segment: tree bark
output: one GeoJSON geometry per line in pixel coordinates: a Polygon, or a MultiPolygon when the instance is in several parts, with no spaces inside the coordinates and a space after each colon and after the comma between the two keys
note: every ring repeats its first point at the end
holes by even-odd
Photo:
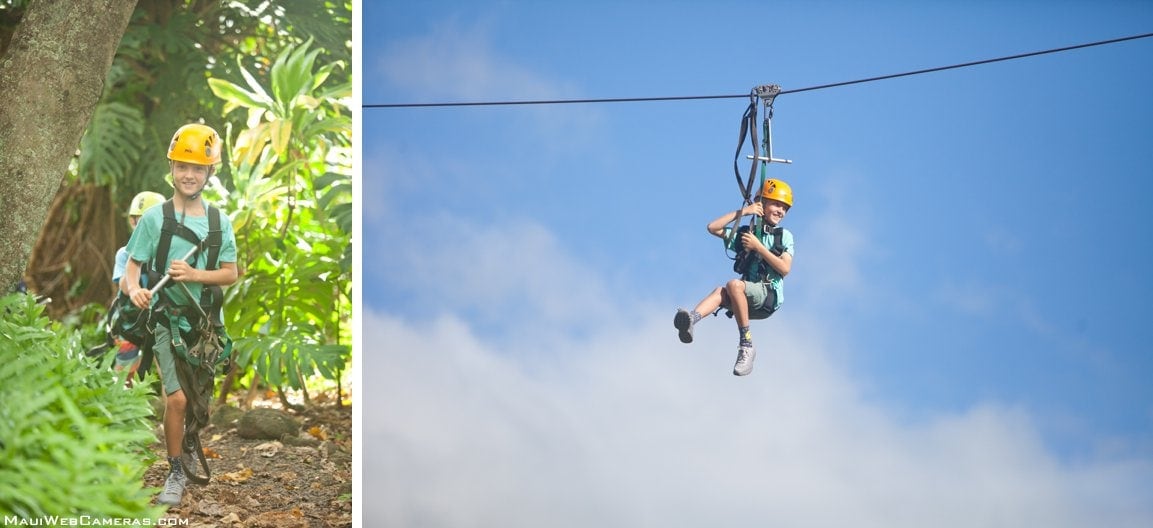
{"type": "Polygon", "coordinates": [[[21,277],[52,200],[72,159],[103,90],[105,78],[138,0],[36,0],[28,4],[24,16],[0,62],[0,140],[0,293],[8,291],[21,277]]]}

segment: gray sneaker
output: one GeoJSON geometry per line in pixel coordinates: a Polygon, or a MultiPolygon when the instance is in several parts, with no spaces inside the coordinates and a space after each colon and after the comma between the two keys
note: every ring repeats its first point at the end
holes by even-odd
{"type": "Polygon", "coordinates": [[[679,332],[678,336],[681,342],[687,344],[693,341],[692,327],[693,327],[692,317],[690,313],[683,309],[678,309],[674,319],[674,326],[679,332]]]}
{"type": "Polygon", "coordinates": [[[187,477],[177,465],[170,472],[166,481],[163,492],[158,496],[157,503],[170,506],[176,506],[180,505],[185,488],[187,484],[187,477]]]}
{"type": "Polygon", "coordinates": [[[733,374],[737,376],[744,376],[749,374],[752,370],[756,354],[755,349],[752,344],[740,345],[736,362],[734,366],[733,374]]]}

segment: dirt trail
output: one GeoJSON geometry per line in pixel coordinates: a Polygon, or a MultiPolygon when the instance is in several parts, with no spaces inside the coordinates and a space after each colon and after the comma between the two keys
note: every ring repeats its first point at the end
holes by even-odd
{"type": "MultiPolygon", "coordinates": [[[[189,528],[261,528],[265,527],[310,528],[352,527],[351,407],[336,408],[332,401],[315,403],[302,413],[290,412],[302,424],[300,436],[277,440],[252,440],[239,437],[234,423],[209,426],[201,432],[201,439],[212,474],[212,482],[205,486],[189,485],[180,506],[169,509],[166,517],[187,519],[189,528]]],[[[168,471],[162,442],[158,441],[152,448],[159,460],[145,473],[145,486],[162,488],[168,471]]],[[[258,401],[254,406],[281,408],[279,402],[258,401]]]]}

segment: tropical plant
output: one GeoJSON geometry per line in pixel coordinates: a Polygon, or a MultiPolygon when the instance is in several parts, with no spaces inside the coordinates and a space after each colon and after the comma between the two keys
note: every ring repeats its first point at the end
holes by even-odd
{"type": "Polygon", "coordinates": [[[331,74],[346,67],[339,61],[316,65],[320,51],[309,42],[285,48],[268,69],[267,87],[242,64],[237,64],[246,85],[210,78],[209,87],[224,101],[224,112],[246,111],[246,129],[225,134],[229,143],[232,191],[218,193],[231,213],[244,274],[230,290],[226,299],[228,326],[233,329],[238,365],[252,369],[265,382],[277,388],[305,389],[305,379],[316,373],[337,382],[350,357],[348,322],[351,316],[351,118],[347,107],[352,88],[347,75],[336,78],[331,74]]]}
{"type": "MultiPolygon", "coordinates": [[[[56,209],[88,209],[95,222],[68,226],[76,239],[90,242],[103,250],[78,255],[64,250],[76,245],[54,239],[44,229],[36,243],[29,272],[42,274],[38,277],[25,276],[29,288],[54,298],[48,312],[56,319],[88,303],[106,304],[112,295],[104,264],[111,262],[116,248],[129,237],[124,212],[133,195],[143,190],[168,194],[166,148],[174,130],[190,121],[201,121],[220,130],[245,128],[245,117],[240,112],[224,113],[225,102],[213,94],[206,79],[213,78],[244,84],[244,78],[232,57],[243,56],[249,73],[259,79],[266,79],[274,59],[282,50],[314,38],[320,50],[319,62],[346,62],[351,58],[351,0],[139,0],[104,81],[104,90],[58,196],[74,195],[69,187],[91,184],[96,192],[84,193],[84,204],[58,200],[40,225],[58,225],[69,212],[56,209]],[[113,230],[104,237],[93,236],[92,229],[106,230],[111,223],[113,230]]],[[[21,0],[0,0],[0,54],[30,3],[21,0]]],[[[227,164],[219,175],[224,185],[232,186],[227,164]]]]}
{"type": "Polygon", "coordinates": [[[161,511],[151,504],[151,490],[142,487],[144,471],[155,458],[147,448],[155,439],[151,429],[150,382],[140,383],[126,390],[123,375],[87,367],[78,332],[65,330],[59,323],[50,323],[32,295],[14,294],[0,299],[0,409],[0,516],[34,520],[55,516],[124,519],[158,518],[161,511]]]}

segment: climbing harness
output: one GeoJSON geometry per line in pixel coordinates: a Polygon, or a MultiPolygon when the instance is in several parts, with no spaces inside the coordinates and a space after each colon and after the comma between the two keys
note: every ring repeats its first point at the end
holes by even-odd
{"type": "MultiPolygon", "coordinates": [[[[136,346],[142,353],[141,368],[137,372],[141,380],[150,367],[152,359],[154,316],[163,306],[159,304],[143,309],[136,307],[128,296],[119,290],[107,311],[103,325],[105,336],[105,342],[90,349],[85,353],[88,357],[101,358],[108,352],[117,349],[117,337],[136,346]]],[[[172,278],[167,273],[150,289],[153,296],[172,278]]],[[[147,279],[156,277],[151,271],[152,262],[144,262],[141,267],[141,275],[147,279]]],[[[181,258],[186,261],[194,256],[199,248],[195,246],[181,258]]],[[[97,360],[97,366],[101,368],[102,360],[97,360]]]]}
{"type": "MultiPolygon", "coordinates": [[[[161,275],[161,271],[167,268],[172,238],[177,236],[193,244],[193,248],[181,259],[187,261],[201,251],[207,258],[205,269],[218,269],[218,261],[223,237],[221,227],[220,210],[210,205],[206,205],[209,228],[207,236],[202,240],[189,228],[176,219],[174,203],[169,199],[163,203],[163,222],[155,256],[151,262],[142,263],[141,275],[147,279],[153,297],[160,294],[171,278],[167,273],[161,275]]],[[[121,337],[137,346],[142,352],[141,363],[137,373],[141,380],[150,367],[153,359],[152,347],[154,343],[153,328],[169,307],[163,298],[147,309],[138,309],[125,294],[119,291],[109,308],[104,322],[106,342],[87,351],[86,355],[94,358],[102,356],[114,348],[116,337],[121,337]]],[[[215,326],[222,326],[218,316],[223,302],[223,290],[218,286],[203,286],[198,307],[200,314],[211,313],[211,319],[215,326]]],[[[187,286],[181,284],[187,293],[187,286]]]]}
{"type": "MultiPolygon", "coordinates": [[[[765,229],[763,218],[755,215],[750,218],[747,226],[742,226],[740,212],[744,207],[753,203],[753,191],[759,167],[760,184],[754,188],[761,189],[766,181],[767,167],[770,163],[779,163],[792,164],[791,160],[773,157],[771,124],[775,99],[781,90],[779,85],[772,84],[754,87],[749,94],[749,104],[742,117],[739,137],[733,163],[734,172],[743,200],[725,239],[725,249],[727,257],[730,249],[743,233],[751,231],[759,237],[765,229]],[[747,137],[754,153],[744,156],[751,161],[747,179],[742,177],[739,165],[747,137]],[[763,136],[758,142],[757,121],[758,102],[764,107],[763,120],[761,124],[763,136]]],[[[734,255],[728,257],[734,261],[734,271],[744,276],[754,258],[742,247],[738,247],[734,255]]],[[[781,245],[781,229],[774,225],[769,225],[773,229],[774,243],[770,250],[777,254],[781,245]]]]}
{"type": "MultiPolygon", "coordinates": [[[[163,314],[158,314],[162,321],[166,321],[171,341],[170,346],[175,360],[176,374],[187,401],[181,463],[189,479],[196,484],[207,484],[212,476],[200,443],[199,432],[209,424],[210,406],[217,366],[224,361],[231,363],[231,342],[219,317],[224,294],[219,286],[202,286],[200,299],[196,300],[186,284],[180,282],[176,285],[182,289],[188,299],[193,300],[192,307],[177,307],[170,303],[163,314]],[[187,321],[192,330],[181,332],[181,321],[187,321]]],[[[205,270],[219,269],[219,256],[223,238],[219,210],[211,206],[205,206],[210,228],[203,241],[189,228],[176,220],[173,203],[169,201],[164,204],[164,220],[161,239],[156,252],[156,263],[166,262],[172,236],[179,236],[194,244],[194,250],[201,249],[207,255],[205,270]]],[[[154,289],[154,294],[160,291],[167,281],[160,278],[154,289]]]]}
{"type": "Polygon", "coordinates": [[[106,325],[108,343],[90,350],[88,356],[100,356],[110,348],[114,336],[123,336],[140,347],[143,355],[138,374],[142,377],[151,365],[156,335],[152,332],[156,325],[164,325],[169,332],[169,345],[175,360],[175,373],[187,400],[181,462],[187,476],[195,484],[209,483],[211,473],[202,449],[199,432],[209,424],[210,406],[217,367],[223,364],[232,367],[232,343],[219,316],[223,300],[223,290],[218,286],[203,285],[198,300],[184,282],[170,285],[171,275],[167,273],[160,277],[158,270],[166,268],[173,236],[178,236],[194,245],[181,259],[187,262],[199,253],[206,255],[205,270],[218,270],[223,238],[219,209],[206,205],[209,229],[203,240],[187,226],[177,220],[172,200],[163,204],[163,223],[154,259],[142,267],[157,303],[146,309],[138,309],[121,292],[110,309],[106,325]],[[187,306],[176,306],[164,290],[174,286],[182,289],[187,299],[193,301],[187,306]],[[189,330],[182,330],[186,322],[189,330]]]}

